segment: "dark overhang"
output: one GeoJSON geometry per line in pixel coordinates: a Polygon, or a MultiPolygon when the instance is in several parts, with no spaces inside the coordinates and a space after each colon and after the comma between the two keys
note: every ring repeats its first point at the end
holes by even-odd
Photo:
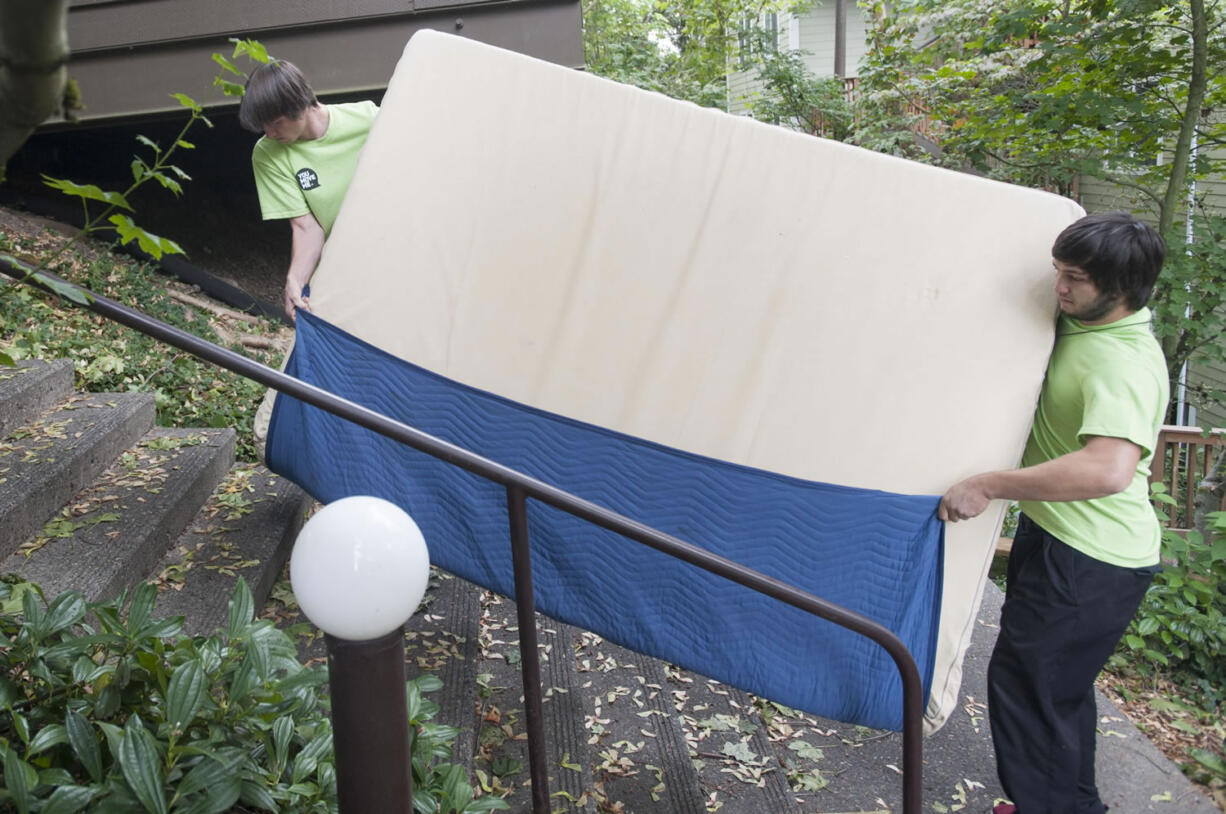
{"type": "MultiPolygon", "coordinates": [[[[448,32],[570,67],[582,66],[581,15],[579,0],[344,0],[73,0],[69,12],[70,76],[77,81],[85,108],[76,115],[81,122],[99,124],[140,119],[181,109],[171,93],[184,93],[207,107],[235,104],[210,84],[219,67],[210,59],[214,52],[231,55],[231,37],[261,40],[274,56],[289,59],[303,68],[319,96],[374,94],[384,89],[409,37],[422,27],[448,32]]],[[[65,123],[53,119],[44,129],[57,129],[65,123]]]]}

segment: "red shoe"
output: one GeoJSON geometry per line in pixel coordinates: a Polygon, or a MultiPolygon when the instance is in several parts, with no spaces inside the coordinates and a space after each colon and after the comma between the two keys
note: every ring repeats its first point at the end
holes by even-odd
{"type": "Polygon", "coordinates": [[[1017,808],[1014,804],[1008,803],[1002,803],[994,806],[991,814],[1017,814],[1017,808]]]}

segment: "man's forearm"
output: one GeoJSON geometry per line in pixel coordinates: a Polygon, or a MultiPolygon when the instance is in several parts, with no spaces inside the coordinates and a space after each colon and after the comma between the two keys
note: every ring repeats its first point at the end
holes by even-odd
{"type": "Polygon", "coordinates": [[[300,292],[309,282],[321,256],[320,252],[311,253],[294,251],[286,276],[287,287],[291,287],[300,292]]]}
{"type": "Polygon", "coordinates": [[[1019,500],[1066,501],[1095,499],[1125,490],[1131,482],[1141,455],[1141,448],[1122,438],[1094,437],[1081,449],[1034,466],[1013,470],[981,473],[956,484],[943,496],[938,511],[941,520],[956,521],[978,516],[992,500],[1019,500]]]}
{"type": "Polygon", "coordinates": [[[308,284],[321,257],[324,243],[324,232],[311,215],[293,219],[291,223],[292,235],[291,260],[287,275],[287,283],[294,283],[300,288],[308,284]]]}
{"type": "Polygon", "coordinates": [[[324,231],[314,216],[309,214],[290,219],[292,237],[291,260],[287,273],[284,300],[287,315],[292,321],[296,308],[309,308],[308,302],[302,296],[303,289],[309,282],[319,262],[325,240],[324,231]]]}
{"type": "Polygon", "coordinates": [[[1122,481],[1111,468],[1086,455],[1084,449],[1044,463],[1021,469],[984,473],[978,477],[988,498],[1018,501],[1068,501],[1094,499],[1117,493],[1127,486],[1127,481],[1122,481]]]}

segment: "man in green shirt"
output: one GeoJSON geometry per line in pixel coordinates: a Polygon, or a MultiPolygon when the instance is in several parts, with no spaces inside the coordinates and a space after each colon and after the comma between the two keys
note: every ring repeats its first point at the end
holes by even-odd
{"type": "Polygon", "coordinates": [[[290,62],[279,60],[255,69],[249,77],[239,113],[240,124],[248,130],[264,134],[253,148],[252,164],[264,220],[288,218],[291,226],[292,248],[284,296],[285,312],[292,321],[297,308],[310,308],[304,291],[315,269],[355,169],[357,158],[379,108],[372,102],[326,105],[320,103],[302,73],[290,62]]]}
{"type": "Polygon", "coordinates": [[[1020,469],[982,473],[955,484],[943,497],[937,514],[950,523],[976,516],[994,499],[1018,500],[1022,511],[1010,558],[1000,632],[988,670],[989,712],[1000,780],[1012,803],[997,805],[994,814],[1102,814],[1106,810],[1095,784],[1094,763],[1097,713],[1094,698],[1094,680],[1130,622],[1159,564],[1160,528],[1148,498],[1149,465],[1168,401],[1167,369],[1161,350],[1149,329],[1150,313],[1146,306],[1166,253],[1161,239],[1150,227],[1121,212],[1083,217],[1059,235],[1052,250],[1060,312],[1057,336],[1020,469]]]}

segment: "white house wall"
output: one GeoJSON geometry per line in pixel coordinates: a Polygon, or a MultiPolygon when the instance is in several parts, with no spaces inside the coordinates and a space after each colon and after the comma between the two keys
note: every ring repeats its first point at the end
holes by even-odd
{"type": "MultiPolygon", "coordinates": [[[[835,42],[835,0],[826,0],[816,4],[800,18],[801,38],[801,49],[812,53],[804,58],[808,68],[816,77],[834,76],[835,42]]],[[[866,52],[866,28],[863,13],[854,0],[848,0],[846,4],[847,19],[846,24],[846,74],[849,78],[858,76],[858,67],[866,52]]]]}
{"type": "MultiPolygon", "coordinates": [[[[796,29],[790,14],[782,13],[778,17],[779,47],[808,52],[803,58],[807,69],[817,77],[830,77],[834,75],[835,29],[835,0],[818,1],[805,13],[798,18],[799,43],[790,42],[790,32],[796,29]]],[[[846,0],[846,76],[857,77],[859,65],[866,52],[866,25],[863,12],[854,0],[846,0]]],[[[730,113],[745,114],[748,109],[747,101],[762,87],[753,71],[733,71],[728,75],[728,109],[730,113]]]]}

